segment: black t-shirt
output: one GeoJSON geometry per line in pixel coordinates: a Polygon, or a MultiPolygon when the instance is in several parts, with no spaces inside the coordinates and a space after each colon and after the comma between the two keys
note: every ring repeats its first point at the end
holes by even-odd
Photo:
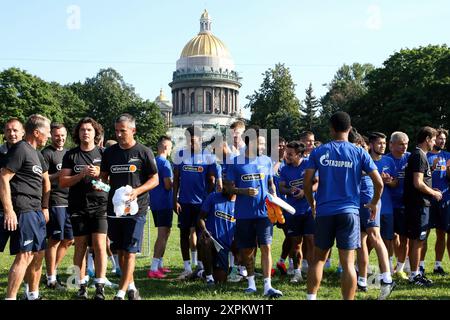
{"type": "MultiPolygon", "coordinates": [[[[107,193],[103,191],[98,191],[93,188],[92,182],[93,178],[88,176],[86,176],[76,184],[69,188],[68,208],[71,214],[74,213],[79,213],[94,214],[98,212],[106,212],[107,197],[107,193]]],[[[85,166],[92,164],[99,167],[102,160],[102,151],[97,147],[87,152],[81,150],[79,146],[70,150],[63,156],[62,169],[71,169],[72,171],[71,175],[77,175],[83,170],[85,166]]]]}
{"type": "MultiPolygon", "coordinates": [[[[49,174],[55,174],[61,170],[63,157],[69,149],[64,148],[60,150],[55,149],[51,144],[42,150],[42,154],[48,166],[48,170],[49,174]]],[[[51,182],[50,206],[67,206],[68,202],[69,188],[60,188],[59,185],[58,179],[51,182]]]]}
{"type": "Polygon", "coordinates": [[[27,142],[23,141],[19,141],[11,147],[7,154],[4,167],[15,173],[14,177],[10,181],[12,204],[16,213],[21,213],[29,211],[34,211],[41,210],[42,194],[42,180],[43,173],[47,172],[48,168],[41,153],[35,149],[27,142]]]}
{"type": "Polygon", "coordinates": [[[416,189],[414,185],[413,178],[413,172],[423,173],[423,180],[426,185],[431,188],[432,186],[432,172],[425,153],[420,149],[416,148],[411,154],[408,160],[407,165],[405,170],[404,191],[403,199],[404,199],[405,206],[430,206],[431,196],[423,193],[416,189]]]}
{"type": "MultiPolygon", "coordinates": [[[[108,172],[109,176],[111,189],[109,193],[108,206],[108,215],[115,216],[112,201],[115,191],[119,188],[123,186],[129,185],[134,188],[138,187],[145,183],[151,176],[157,173],[157,168],[153,153],[151,149],[137,142],[132,148],[125,150],[121,148],[118,143],[106,149],[102,160],[101,169],[102,172],[108,172]]],[[[139,207],[138,215],[146,215],[148,204],[148,191],[139,196],[137,200],[139,207]]]]}

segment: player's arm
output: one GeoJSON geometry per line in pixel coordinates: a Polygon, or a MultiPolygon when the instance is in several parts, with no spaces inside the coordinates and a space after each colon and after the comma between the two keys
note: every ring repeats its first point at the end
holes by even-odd
{"type": "Polygon", "coordinates": [[[272,195],[276,196],[276,187],[272,177],[271,176],[268,180],[269,193],[273,194],[272,195]]]}
{"type": "Polygon", "coordinates": [[[373,170],[368,174],[372,181],[374,186],[374,194],[370,203],[366,204],[365,203],[365,207],[369,209],[371,213],[370,216],[370,220],[374,220],[376,215],[377,209],[377,205],[380,201],[384,186],[384,184],[380,174],[379,174],[378,170],[373,170]]]}
{"type": "Polygon", "coordinates": [[[316,178],[317,177],[314,177],[316,169],[307,169],[305,170],[304,179],[304,193],[307,201],[311,208],[313,216],[315,216],[316,212],[316,205],[315,200],[313,196],[313,185],[316,178]]]}
{"type": "Polygon", "coordinates": [[[215,175],[214,170],[209,170],[207,174],[207,188],[208,194],[214,191],[215,185],[215,175]]]}
{"type": "Polygon", "coordinates": [[[206,227],[205,221],[208,215],[209,214],[202,209],[200,212],[200,214],[198,224],[199,229],[200,227],[201,233],[200,238],[201,238],[205,239],[210,237],[210,235],[206,227]]]}
{"type": "Polygon", "coordinates": [[[9,181],[14,177],[15,173],[3,167],[0,172],[0,199],[3,205],[4,213],[4,229],[9,231],[13,231],[17,229],[17,224],[18,224],[16,212],[15,214],[12,203],[11,195],[11,191],[9,181]]]}
{"type": "Polygon", "coordinates": [[[281,194],[283,194],[287,195],[291,194],[295,191],[293,187],[286,187],[286,182],[284,181],[280,181],[279,184],[279,189],[281,194]]]}
{"type": "Polygon", "coordinates": [[[49,205],[51,188],[51,184],[49,176],[48,171],[47,171],[43,173],[42,180],[42,203],[41,205],[43,214],[47,223],[49,220],[49,205]]]}
{"type": "Polygon", "coordinates": [[[225,180],[224,184],[224,188],[231,194],[241,195],[250,196],[256,196],[258,193],[258,189],[254,188],[237,188],[235,185],[234,181],[230,180],[225,180]]]}
{"type": "Polygon", "coordinates": [[[442,198],[442,194],[439,190],[435,190],[427,186],[424,182],[423,178],[424,176],[422,172],[413,172],[413,181],[414,187],[422,193],[432,196],[439,202],[442,198]]]}
{"type": "Polygon", "coordinates": [[[71,187],[78,183],[79,182],[86,176],[88,171],[88,167],[86,166],[81,172],[75,175],[72,175],[72,169],[68,169],[68,168],[61,169],[59,179],[59,184],[61,188],[66,188],[71,187]]]}
{"type": "Polygon", "coordinates": [[[129,195],[131,201],[135,200],[138,196],[155,188],[159,183],[159,178],[158,173],[154,173],[156,174],[151,175],[147,181],[145,183],[138,187],[133,189],[131,193],[129,195]]]}
{"type": "Polygon", "coordinates": [[[181,207],[178,201],[179,183],[180,175],[178,166],[174,166],[173,175],[174,173],[173,182],[173,206],[175,210],[175,211],[178,215],[181,211],[181,207]]]}

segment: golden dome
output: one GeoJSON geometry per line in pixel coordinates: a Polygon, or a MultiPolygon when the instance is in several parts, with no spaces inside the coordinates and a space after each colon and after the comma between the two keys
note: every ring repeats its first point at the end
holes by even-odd
{"type": "Polygon", "coordinates": [[[202,32],[188,42],[185,46],[181,54],[181,58],[185,57],[198,56],[211,56],[229,58],[231,57],[230,53],[225,44],[219,39],[210,33],[202,32]]]}

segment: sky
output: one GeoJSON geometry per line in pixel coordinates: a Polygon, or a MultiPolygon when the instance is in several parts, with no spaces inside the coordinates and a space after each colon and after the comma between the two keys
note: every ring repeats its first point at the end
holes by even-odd
{"type": "Polygon", "coordinates": [[[303,101],[306,89],[312,83],[315,94],[318,98],[327,92],[325,84],[330,82],[338,69],[345,63],[371,63],[378,67],[395,52],[403,48],[411,48],[433,44],[450,44],[450,3],[446,0],[371,1],[363,0],[319,0],[315,1],[297,0],[132,0],[128,1],[104,0],[0,0],[0,71],[12,67],[18,67],[47,81],[54,81],[64,84],[80,81],[95,76],[100,69],[111,67],[117,70],[141,97],[154,101],[161,87],[167,96],[171,97],[169,84],[184,45],[199,32],[199,20],[203,10],[207,9],[212,19],[212,32],[225,43],[230,51],[242,80],[239,103],[246,117],[250,112],[243,107],[249,102],[244,98],[260,88],[263,78],[262,74],[277,63],[283,63],[290,69],[296,88],[297,97],[303,101]]]}

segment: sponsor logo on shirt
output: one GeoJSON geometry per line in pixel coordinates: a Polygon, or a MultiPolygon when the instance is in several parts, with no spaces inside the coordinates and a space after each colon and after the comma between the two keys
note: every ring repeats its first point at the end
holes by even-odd
{"type": "Polygon", "coordinates": [[[265,178],[265,174],[263,173],[253,173],[251,174],[246,174],[241,176],[241,180],[245,182],[246,181],[254,181],[263,180],[265,178]]]}
{"type": "Polygon", "coordinates": [[[97,163],[101,163],[101,158],[96,158],[93,160],[93,164],[97,163]]]}
{"type": "Polygon", "coordinates": [[[123,165],[115,165],[111,166],[110,171],[112,173],[133,173],[137,171],[137,169],[136,165],[132,164],[127,164],[123,165]]]}
{"type": "Polygon", "coordinates": [[[183,167],[183,171],[190,172],[195,172],[202,173],[204,170],[205,169],[201,166],[189,165],[184,165],[183,167]]]}
{"type": "Polygon", "coordinates": [[[303,186],[303,179],[295,179],[297,180],[293,180],[289,182],[289,186],[294,187],[299,187],[303,186]]]}
{"type": "Polygon", "coordinates": [[[218,210],[215,211],[215,215],[218,219],[219,218],[232,222],[234,222],[237,220],[233,216],[225,212],[218,210]]]}
{"type": "Polygon", "coordinates": [[[60,163],[56,165],[57,172],[58,171],[60,171],[62,167],[62,163],[60,163]]]}
{"type": "Polygon", "coordinates": [[[130,158],[128,161],[128,163],[136,162],[140,162],[141,160],[138,158],[130,158]]]}
{"type": "Polygon", "coordinates": [[[37,174],[40,175],[42,175],[42,167],[37,165],[35,165],[32,167],[32,171],[37,174]]]}
{"type": "Polygon", "coordinates": [[[335,160],[329,159],[329,154],[327,151],[327,153],[321,156],[319,161],[322,166],[336,167],[339,168],[351,168],[353,167],[353,163],[350,161],[335,160]]]}
{"type": "Polygon", "coordinates": [[[86,165],[75,165],[73,169],[74,172],[79,173],[83,170],[86,165]]]}

